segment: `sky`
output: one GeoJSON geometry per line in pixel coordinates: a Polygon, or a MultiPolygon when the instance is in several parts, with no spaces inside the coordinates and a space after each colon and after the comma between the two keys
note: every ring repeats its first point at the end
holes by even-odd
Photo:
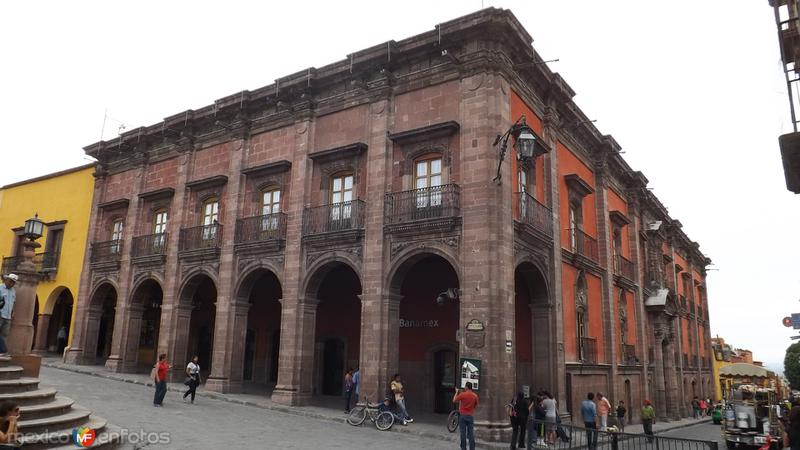
{"type": "Polygon", "coordinates": [[[313,66],[318,67],[346,58],[348,54],[392,39],[400,40],[432,29],[439,23],[491,6],[511,9],[535,40],[533,46],[546,59],[560,59],[548,65],[576,90],[575,101],[603,134],[611,134],[622,146],[629,165],[644,172],[657,196],[714,263],[707,278],[712,332],[735,346],[752,350],[756,359],[779,371],[793,331],[780,325],[783,317],[800,310],[800,197],[786,190],[777,137],[792,130],[773,14],[766,0],[644,2],[640,0],[536,0],[506,1],[455,0],[386,2],[341,0],[337,2],[143,1],[4,2],[0,7],[0,41],[2,45],[0,79],[0,185],[88,163],[82,148],[99,140],[115,138],[120,130],[155,124],[172,114],[205,106],[222,97],[273,83],[275,79],[313,66]]]}

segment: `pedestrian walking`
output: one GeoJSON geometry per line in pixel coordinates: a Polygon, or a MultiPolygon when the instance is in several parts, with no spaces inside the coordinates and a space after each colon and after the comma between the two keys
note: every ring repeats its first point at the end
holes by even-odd
{"type": "Polygon", "coordinates": [[[707,404],[705,400],[706,399],[701,398],[699,401],[699,417],[701,418],[705,416],[706,414],[707,404]]]}
{"type": "Polygon", "coordinates": [[[344,378],[344,385],[345,407],[345,414],[349,414],[350,410],[351,400],[354,386],[353,379],[353,369],[349,368],[346,372],[344,378]]]}
{"type": "Polygon", "coordinates": [[[545,397],[542,395],[538,394],[531,403],[530,408],[533,412],[534,419],[532,422],[532,427],[528,432],[528,449],[532,449],[532,442],[535,435],[536,441],[536,446],[546,446],[545,440],[546,432],[546,411],[542,403],[545,397]]]}
{"type": "Polygon", "coordinates": [[[557,408],[557,403],[553,396],[547,391],[543,391],[543,395],[542,406],[545,411],[545,428],[548,444],[554,444],[556,441],[556,425],[558,417],[557,408]]]}
{"type": "Polygon", "coordinates": [[[399,410],[399,416],[408,423],[412,423],[413,421],[408,412],[405,403],[405,393],[403,385],[399,374],[395,374],[391,383],[390,388],[392,393],[394,394],[395,402],[399,410]]]}
{"type": "Polygon", "coordinates": [[[596,423],[597,413],[597,407],[594,401],[594,393],[589,392],[586,399],[581,402],[581,413],[583,422],[586,429],[587,450],[595,450],[597,447],[597,427],[596,423]]]}
{"type": "Polygon", "coordinates": [[[167,361],[166,354],[159,354],[158,361],[155,366],[153,372],[155,385],[154,406],[159,407],[163,407],[163,401],[167,391],[166,381],[167,373],[171,367],[167,361]]]}
{"type": "Polygon", "coordinates": [[[644,433],[648,438],[648,442],[653,442],[654,438],[653,431],[653,427],[656,418],[654,409],[651,404],[650,400],[645,400],[641,412],[642,423],[643,427],[644,433]]]}
{"type": "Polygon", "coordinates": [[[472,391],[473,386],[471,382],[466,382],[464,391],[457,389],[452,401],[459,404],[459,412],[460,446],[461,450],[466,450],[468,441],[470,450],[475,450],[474,425],[474,411],[478,405],[479,399],[478,395],[472,391]]]}
{"type": "Polygon", "coordinates": [[[8,354],[7,339],[10,331],[12,315],[16,296],[16,292],[14,287],[18,280],[18,276],[12,273],[4,277],[4,282],[0,286],[0,354],[8,354]]]}
{"type": "Polygon", "coordinates": [[[18,422],[20,414],[20,409],[18,405],[12,401],[7,400],[0,403],[0,449],[7,448],[21,448],[17,441],[18,426],[18,422]]]}
{"type": "Polygon", "coordinates": [[[616,410],[617,424],[620,432],[624,432],[625,428],[627,411],[624,402],[620,400],[616,410]]]}
{"type": "Polygon", "coordinates": [[[186,401],[187,396],[191,396],[190,400],[193,405],[194,402],[197,388],[201,382],[200,375],[199,357],[196,354],[187,365],[185,372],[186,372],[187,377],[184,383],[188,386],[188,390],[183,395],[183,400],[186,401]]]}
{"type": "Polygon", "coordinates": [[[699,416],[699,405],[700,407],[699,401],[697,396],[694,396],[694,397],[691,402],[691,405],[693,413],[693,418],[698,420],[699,416]]]}
{"type": "Polygon", "coordinates": [[[67,329],[66,325],[62,325],[57,334],[57,352],[62,355],[65,347],[66,347],[67,339],[67,329]]]}
{"type": "Polygon", "coordinates": [[[597,412],[599,419],[599,427],[600,431],[607,431],[608,423],[608,418],[611,407],[610,403],[606,397],[602,393],[598,392],[597,395],[597,412]]]}
{"type": "Polygon", "coordinates": [[[518,392],[515,398],[510,405],[509,415],[512,427],[512,437],[510,445],[511,449],[520,448],[525,448],[525,442],[526,430],[529,414],[529,406],[528,402],[525,398],[524,393],[518,392]]]}

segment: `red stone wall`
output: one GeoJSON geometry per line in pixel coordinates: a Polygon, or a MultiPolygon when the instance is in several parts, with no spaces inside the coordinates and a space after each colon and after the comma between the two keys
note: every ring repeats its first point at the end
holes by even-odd
{"type": "Polygon", "coordinates": [[[154,190],[166,187],[174,187],[177,182],[178,168],[180,158],[173,158],[153,163],[147,166],[145,176],[144,192],[148,192],[154,190]]]}

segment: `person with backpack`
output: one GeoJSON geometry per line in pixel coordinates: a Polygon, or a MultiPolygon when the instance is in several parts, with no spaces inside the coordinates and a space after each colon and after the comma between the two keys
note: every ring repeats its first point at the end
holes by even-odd
{"type": "Polygon", "coordinates": [[[545,428],[546,416],[546,410],[542,404],[545,397],[539,393],[531,403],[529,408],[533,413],[533,421],[531,421],[532,427],[529,431],[528,444],[527,449],[532,449],[534,436],[536,437],[536,446],[545,446],[546,426],[545,428]]]}
{"type": "Polygon", "coordinates": [[[525,448],[525,440],[526,430],[529,414],[529,405],[522,392],[518,392],[515,399],[507,406],[507,410],[512,426],[512,430],[511,449],[518,448],[525,448]]]}
{"type": "Polygon", "coordinates": [[[199,358],[196,354],[187,365],[185,372],[186,372],[187,377],[184,383],[189,389],[183,394],[183,400],[186,401],[187,396],[191,396],[190,400],[192,404],[195,402],[196,390],[200,383],[200,373],[199,358]]]}

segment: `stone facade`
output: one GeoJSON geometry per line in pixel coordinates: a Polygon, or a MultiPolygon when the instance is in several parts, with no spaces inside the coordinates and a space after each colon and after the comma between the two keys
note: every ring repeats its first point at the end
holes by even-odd
{"type": "Polygon", "coordinates": [[[111,242],[103,255],[88,250],[81,284],[75,333],[67,358],[76,363],[103,363],[114,370],[147,370],[156,352],[166,352],[178,366],[196,353],[209,371],[207,389],[237,392],[250,383],[267,385],[275,402],[306,405],[319,395],[340,395],[342,372],[353,365],[362,368],[362,393],[373,399],[384,395],[389,379],[398,372],[405,377],[412,411],[448,411],[461,357],[481,360],[478,430],[486,438],[498,438],[508,430],[503,406],[521,386],[550,389],[569,413],[589,389],[635,403],[650,397],[671,416],[686,415],[685,380],[693,379],[699,396],[708,379],[708,317],[683,311],[678,298],[704,305],[706,259],[648,189],[646,178],[626,165],[613,138],[601,135],[572,103],[573,93],[560,76],[549,71],[531,46],[531,38],[509,11],[491,8],[437,26],[435,30],[399,42],[393,41],[351,54],[346,60],[287,76],[264,88],[233,94],[199,110],[183,112],[85,149],[98,162],[89,236],[91,242],[111,242]],[[523,114],[547,153],[533,161],[519,160],[512,149],[494,182],[500,156],[494,140],[523,114]],[[683,334],[693,330],[692,348],[681,349],[683,334]],[[675,279],[685,273],[692,282],[686,292],[675,279]],[[582,218],[573,228],[573,202],[582,218]]]}

